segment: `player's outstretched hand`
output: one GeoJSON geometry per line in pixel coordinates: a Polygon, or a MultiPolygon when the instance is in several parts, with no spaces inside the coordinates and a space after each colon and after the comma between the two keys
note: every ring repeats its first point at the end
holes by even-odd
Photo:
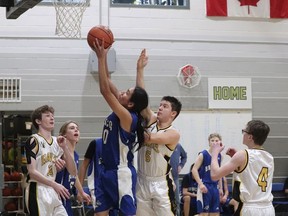
{"type": "Polygon", "coordinates": [[[144,49],[142,50],[137,62],[137,69],[143,69],[148,63],[148,56],[146,54],[146,49],[144,49]]]}

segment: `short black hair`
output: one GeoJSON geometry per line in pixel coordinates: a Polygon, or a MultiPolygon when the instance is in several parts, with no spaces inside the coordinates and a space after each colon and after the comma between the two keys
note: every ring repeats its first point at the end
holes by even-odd
{"type": "Polygon", "coordinates": [[[177,113],[174,119],[176,119],[176,118],[179,114],[182,108],[182,104],[176,97],[170,96],[166,96],[162,97],[161,101],[165,100],[166,101],[170,102],[172,109],[172,111],[176,111],[177,113]]]}

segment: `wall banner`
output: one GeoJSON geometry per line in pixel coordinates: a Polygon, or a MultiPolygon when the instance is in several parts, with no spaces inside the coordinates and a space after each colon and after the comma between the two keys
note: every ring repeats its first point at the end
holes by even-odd
{"type": "Polygon", "coordinates": [[[209,102],[208,103],[209,109],[252,109],[252,95],[251,78],[208,78],[208,98],[209,102]]]}

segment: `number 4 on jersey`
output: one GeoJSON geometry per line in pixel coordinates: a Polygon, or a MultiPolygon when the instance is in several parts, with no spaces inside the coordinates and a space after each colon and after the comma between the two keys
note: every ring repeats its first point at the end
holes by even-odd
{"type": "Polygon", "coordinates": [[[266,192],[267,184],[268,173],[268,169],[267,167],[263,167],[260,172],[258,176],[257,182],[259,186],[260,187],[261,187],[262,192],[266,192]]]}

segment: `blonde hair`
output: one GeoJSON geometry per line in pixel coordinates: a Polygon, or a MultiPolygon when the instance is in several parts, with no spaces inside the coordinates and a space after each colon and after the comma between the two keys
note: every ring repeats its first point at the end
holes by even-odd
{"type": "Polygon", "coordinates": [[[211,141],[209,140],[215,137],[219,138],[220,141],[222,141],[222,138],[220,134],[218,133],[211,133],[208,137],[208,141],[211,141]]]}
{"type": "Polygon", "coordinates": [[[68,121],[66,121],[61,127],[59,131],[59,135],[65,136],[64,135],[66,134],[68,125],[71,123],[73,123],[77,125],[78,126],[79,126],[77,122],[70,120],[68,121]]]}

